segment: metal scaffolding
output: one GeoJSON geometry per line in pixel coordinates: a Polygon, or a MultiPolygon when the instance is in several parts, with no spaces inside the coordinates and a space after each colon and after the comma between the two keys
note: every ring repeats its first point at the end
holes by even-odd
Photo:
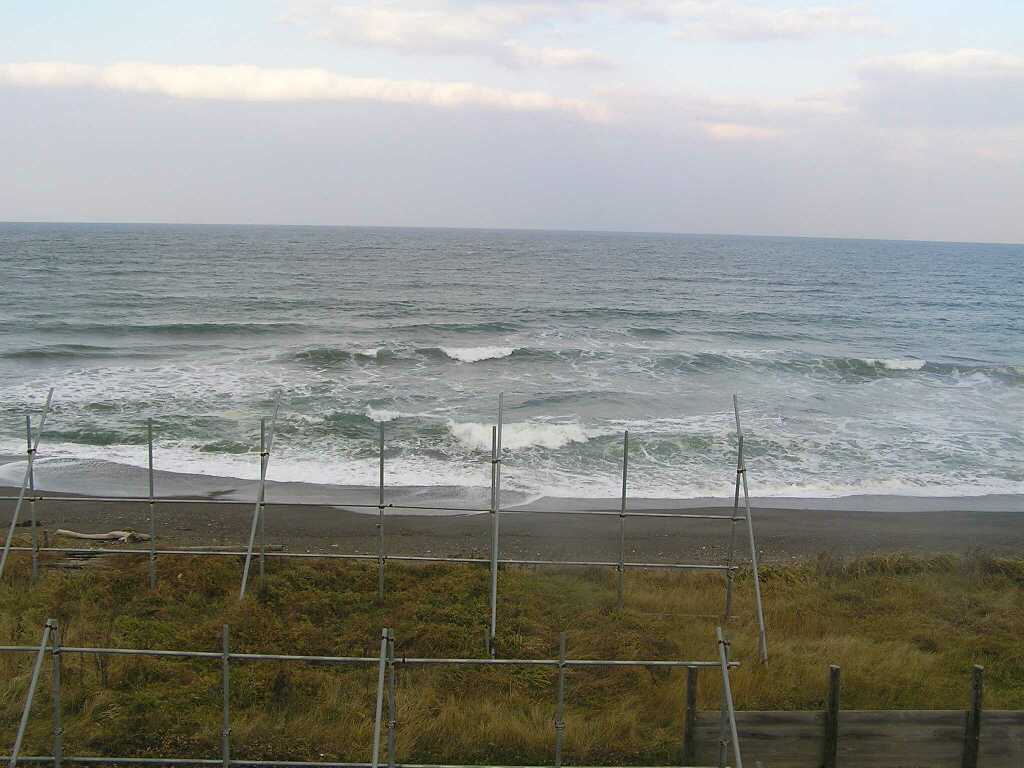
{"type": "Polygon", "coordinates": [[[205,651],[62,646],[57,621],[47,619],[39,646],[0,646],[0,653],[35,654],[31,680],[11,754],[3,757],[11,768],[19,763],[47,763],[60,768],[62,763],[75,764],[204,766],[274,766],[294,768],[381,768],[383,750],[388,768],[498,768],[489,766],[399,763],[396,753],[397,709],[396,667],[486,666],[550,668],[556,670],[553,766],[562,768],[568,670],[582,668],[634,667],[688,670],[686,700],[691,701],[690,690],[696,691],[696,670],[715,670],[722,676],[721,719],[719,738],[719,764],[743,768],[730,683],[731,670],[740,664],[729,659],[729,645],[720,627],[716,628],[717,661],[668,660],[603,660],[567,658],[565,633],[560,634],[558,659],[440,658],[396,657],[394,652],[395,634],[387,627],[381,631],[378,656],[361,657],[241,653],[231,651],[229,625],[223,625],[220,651],[205,651]],[[67,653],[90,655],[204,659],[220,664],[221,675],[222,720],[220,758],[100,756],[64,755],[62,718],[61,657],[67,653]],[[238,662],[275,662],[377,667],[371,762],[322,762],[287,760],[244,760],[232,755],[231,724],[231,668],[238,662]],[[51,654],[52,754],[24,756],[20,753],[46,654],[51,654]]]}
{"type": "Polygon", "coordinates": [[[273,502],[266,499],[266,481],[282,394],[277,393],[269,426],[260,419],[260,471],[247,546],[232,551],[202,551],[157,547],[156,505],[181,503],[211,505],[240,503],[221,499],[187,499],[156,496],[154,484],[154,451],[152,423],[147,423],[149,496],[57,496],[41,494],[32,489],[32,468],[52,394],[51,389],[28,458],[28,466],[5,543],[0,568],[1,577],[9,551],[31,551],[35,573],[40,552],[140,556],[148,556],[151,589],[157,582],[157,557],[161,555],[244,557],[239,598],[246,598],[252,559],[257,553],[261,580],[267,557],[357,560],[375,560],[378,573],[377,586],[378,598],[384,600],[386,562],[444,562],[489,566],[487,653],[493,658],[498,657],[498,614],[499,572],[502,566],[604,567],[616,570],[618,607],[625,606],[625,572],[629,569],[655,569],[720,572],[725,576],[724,622],[732,619],[734,582],[737,571],[737,524],[745,523],[753,581],[760,658],[765,663],[768,657],[767,638],[759,571],[738,398],[732,396],[737,439],[737,454],[733,506],[730,514],[631,511],[628,504],[629,433],[623,435],[621,490],[618,510],[531,509],[527,512],[555,515],[618,516],[618,559],[609,561],[502,558],[500,534],[503,449],[504,396],[499,394],[497,422],[491,429],[490,502],[488,508],[405,505],[385,502],[385,431],[383,422],[378,429],[378,503],[346,503],[342,497],[328,504],[305,502],[273,502]],[[147,549],[95,547],[39,547],[35,539],[32,547],[12,546],[11,539],[23,501],[103,501],[109,503],[148,503],[150,539],[147,549]],[[377,512],[377,554],[267,552],[262,528],[268,506],[306,507],[335,506],[377,512]],[[485,558],[389,554],[386,548],[385,523],[388,511],[435,511],[490,515],[489,557],[485,558]],[[665,518],[684,523],[690,520],[717,520],[731,523],[730,543],[725,563],[641,562],[626,560],[626,520],[630,518],[665,518]]]}

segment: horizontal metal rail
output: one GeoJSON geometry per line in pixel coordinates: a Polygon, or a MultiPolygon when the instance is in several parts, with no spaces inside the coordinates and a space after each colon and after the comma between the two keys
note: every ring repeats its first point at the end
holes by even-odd
{"type": "MultiPolygon", "coordinates": [[[[739,566],[661,562],[625,562],[620,566],[628,568],[693,570],[704,571],[737,571],[739,566]]],[[[569,561],[507,558],[498,560],[499,565],[520,565],[586,567],[619,567],[621,563],[610,561],[569,561]]],[[[151,555],[151,549],[131,549],[41,547],[34,551],[89,555],[151,555]]],[[[267,552],[266,557],[324,559],[379,560],[379,555],[364,554],[267,552]]],[[[447,562],[469,564],[489,564],[490,560],[483,558],[467,558],[432,556],[387,555],[384,560],[416,562],[447,562]]],[[[199,556],[219,556],[234,557],[245,556],[246,552],[241,550],[233,551],[179,550],[155,550],[156,555],[199,556]]],[[[21,546],[12,546],[11,551],[32,551],[33,547],[21,546]]]]}
{"type": "MultiPolygon", "coordinates": [[[[739,521],[746,518],[723,514],[708,514],[667,511],[650,512],[636,511],[589,510],[521,508],[514,506],[502,507],[502,512],[518,514],[531,513],[537,514],[656,518],[669,519],[693,519],[739,521]]],[[[244,500],[235,500],[177,497],[111,496],[75,496],[35,494],[24,496],[26,501],[130,503],[183,504],[243,506],[251,503],[244,500]]],[[[264,500],[263,505],[267,507],[300,507],[323,508],[342,507],[356,509],[378,510],[381,505],[372,503],[318,502],[299,501],[293,502],[264,500]]],[[[390,504],[383,505],[386,509],[430,511],[442,511],[475,514],[491,513],[489,509],[462,507],[390,504]]],[[[0,496],[0,501],[16,501],[18,496],[0,496]]]]}
{"type": "MultiPolygon", "coordinates": [[[[64,502],[146,503],[167,504],[190,504],[207,505],[248,506],[251,502],[244,500],[199,498],[195,497],[164,497],[156,496],[151,499],[147,496],[92,496],[70,495],[37,495],[25,495],[25,500],[64,502]]],[[[292,502],[264,500],[264,506],[305,507],[317,507],[321,508],[340,507],[362,508],[377,510],[380,504],[362,503],[296,501],[292,502]]],[[[385,508],[446,511],[476,513],[484,513],[490,510],[478,508],[385,504],[385,508]]],[[[18,496],[0,495],[0,501],[16,501],[18,496]]]]}
{"type": "MultiPolygon", "coordinates": [[[[223,626],[221,652],[75,646],[49,642],[50,634],[58,631],[55,620],[47,619],[40,645],[0,646],[0,652],[23,653],[35,656],[31,682],[17,737],[9,755],[5,757],[9,768],[16,768],[19,760],[27,764],[48,763],[56,768],[64,764],[168,766],[251,766],[255,768],[377,768],[382,765],[381,745],[385,684],[388,679],[387,763],[390,768],[529,768],[525,766],[399,763],[395,758],[395,665],[422,665],[528,667],[543,667],[558,672],[558,701],[555,724],[556,734],[555,766],[561,766],[565,674],[567,668],[637,667],[642,668],[687,668],[687,686],[698,668],[719,668],[723,677],[723,724],[726,708],[731,720],[734,712],[729,683],[730,669],[740,665],[728,659],[728,647],[720,627],[716,629],[719,651],[718,661],[660,660],[566,659],[566,633],[560,635],[558,658],[547,659],[396,657],[393,649],[392,630],[382,629],[381,650],[379,656],[347,656],[239,653],[230,651],[228,625],[223,626]],[[221,663],[223,702],[223,722],[220,760],[211,758],[100,756],[63,756],[60,717],[61,703],[58,660],[68,653],[101,656],[137,656],[180,659],[195,658],[221,663]],[[230,685],[229,669],[231,662],[291,662],[336,665],[361,665],[364,670],[378,668],[376,706],[373,733],[372,759],[371,763],[348,761],[261,760],[239,759],[231,754],[230,685]],[[49,650],[54,660],[54,714],[52,755],[21,756],[19,749],[30,715],[32,701],[45,656],[49,650]]],[[[731,723],[731,734],[737,768],[742,768],[734,718],[731,723]]],[[[728,743],[723,729],[721,745],[728,743]]],[[[671,768],[666,765],[647,768],[671,768]]]]}
{"type": "MultiPolygon", "coordinates": [[[[82,764],[202,766],[222,766],[226,764],[220,759],[180,758],[104,757],[86,756],[62,756],[61,761],[82,764]]],[[[250,766],[254,768],[373,768],[370,762],[289,761],[233,759],[226,763],[230,766],[250,766]]],[[[395,762],[395,768],[551,768],[551,765],[457,764],[428,764],[395,762]]],[[[18,762],[45,763],[53,763],[53,756],[18,756],[18,762]]],[[[668,766],[573,766],[573,768],[671,768],[668,766]]],[[[712,766],[690,766],[685,768],[712,768],[712,766]]],[[[8,760],[8,756],[0,756],[0,760],[8,760]]]]}
{"type": "MultiPolygon", "coordinates": [[[[569,667],[596,667],[691,668],[720,668],[720,661],[664,660],[625,660],[557,659],[460,658],[397,657],[392,662],[397,665],[464,666],[536,666],[557,668],[560,664],[569,667]]],[[[107,656],[132,656],[178,658],[222,659],[226,655],[220,652],[146,649],[61,646],[61,653],[68,654],[72,653],[107,656]]],[[[242,653],[226,653],[227,658],[234,661],[272,661],[343,665],[379,665],[379,657],[332,656],[242,653]]],[[[38,646],[9,645],[0,647],[0,653],[31,653],[40,651],[38,646]]],[[[739,661],[729,661],[729,667],[740,667],[739,661]]]]}

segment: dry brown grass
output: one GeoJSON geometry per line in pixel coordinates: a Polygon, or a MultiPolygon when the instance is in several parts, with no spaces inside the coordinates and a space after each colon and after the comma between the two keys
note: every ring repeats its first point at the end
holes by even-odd
{"type": "MultiPolygon", "coordinates": [[[[741,709],[809,709],[823,706],[829,662],[843,666],[844,708],[963,708],[972,663],[986,665],[986,707],[1024,709],[1024,562],[976,556],[965,558],[888,556],[843,562],[825,558],[763,571],[771,660],[767,668],[757,663],[750,576],[741,572],[736,589],[736,618],[728,628],[735,656],[744,664],[733,676],[735,702],[741,709]]],[[[0,643],[36,643],[47,616],[60,620],[67,644],[219,651],[221,624],[230,623],[235,651],[375,656],[382,625],[395,628],[398,655],[481,656],[487,613],[487,570],[470,566],[388,566],[388,600],[377,605],[375,567],[368,563],[271,561],[265,588],[243,604],[237,602],[239,562],[225,558],[163,558],[156,592],[146,590],[146,565],[121,561],[71,574],[47,571],[40,585],[30,588],[23,556],[0,589],[0,643]]],[[[511,568],[501,573],[499,620],[502,655],[521,658],[554,657],[559,631],[568,631],[571,657],[715,659],[713,630],[722,609],[723,580],[714,574],[629,573],[625,611],[615,609],[614,574],[599,570],[566,572],[511,568]]],[[[67,753],[214,757],[219,754],[220,680],[218,662],[119,658],[98,662],[95,656],[66,656],[63,701],[67,753]]],[[[414,762],[549,763],[553,744],[554,672],[535,668],[399,668],[399,759],[414,762]]],[[[238,661],[232,671],[233,747],[239,758],[367,760],[371,741],[375,670],[238,661]]],[[[568,682],[566,762],[589,763],[677,763],[682,726],[683,673],[677,670],[571,670],[568,682]]],[[[28,684],[29,656],[2,657],[1,737],[10,743],[28,684]]],[[[27,743],[28,753],[49,754],[49,684],[43,681],[27,743]]],[[[719,690],[714,674],[701,674],[700,706],[717,708],[719,690]]]]}

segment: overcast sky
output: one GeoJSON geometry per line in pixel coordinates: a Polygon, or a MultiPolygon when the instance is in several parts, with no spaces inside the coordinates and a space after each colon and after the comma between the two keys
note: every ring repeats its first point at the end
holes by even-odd
{"type": "Polygon", "coordinates": [[[255,0],[136,2],[34,0],[0,4],[0,220],[139,221],[513,227],[847,236],[1024,242],[1024,3],[1019,0],[535,0],[255,0]]]}

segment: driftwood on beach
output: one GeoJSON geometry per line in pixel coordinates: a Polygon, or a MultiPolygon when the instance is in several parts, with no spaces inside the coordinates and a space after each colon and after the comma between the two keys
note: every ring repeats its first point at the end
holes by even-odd
{"type": "Polygon", "coordinates": [[[136,532],[130,529],[109,531],[105,533],[84,533],[63,529],[58,529],[55,535],[78,539],[110,541],[116,541],[120,543],[131,543],[150,540],[150,535],[136,532]]]}

